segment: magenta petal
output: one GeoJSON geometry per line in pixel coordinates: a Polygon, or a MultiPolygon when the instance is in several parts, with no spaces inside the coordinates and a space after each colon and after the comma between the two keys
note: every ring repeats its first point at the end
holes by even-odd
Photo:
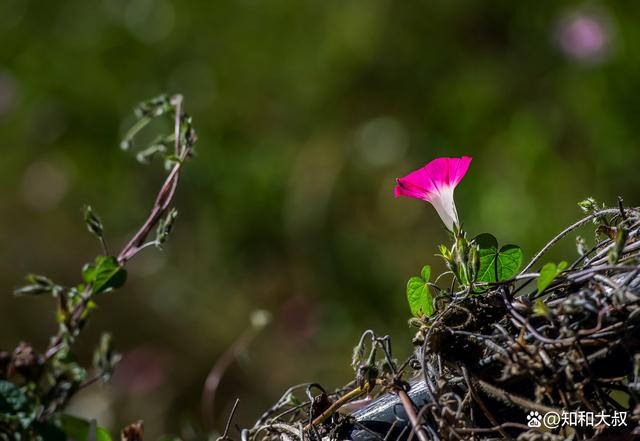
{"type": "Polygon", "coordinates": [[[423,168],[428,176],[430,177],[432,184],[438,189],[445,186],[450,186],[454,187],[459,183],[466,173],[472,158],[467,156],[460,158],[438,158],[432,161],[423,168]]]}
{"type": "Polygon", "coordinates": [[[429,201],[430,199],[430,192],[426,189],[418,184],[416,186],[416,180],[412,181],[409,176],[404,178],[400,178],[396,179],[397,186],[394,189],[394,196],[396,197],[403,196],[412,197],[429,201]]]}
{"type": "Polygon", "coordinates": [[[459,183],[466,173],[472,158],[465,156],[461,158],[438,158],[432,161],[422,168],[410,173],[404,177],[397,179],[397,185],[394,191],[395,196],[406,196],[429,200],[431,194],[439,192],[442,187],[454,187],[459,183]]]}
{"type": "Polygon", "coordinates": [[[463,156],[462,158],[450,158],[449,165],[450,163],[450,185],[455,187],[462,179],[466,174],[470,164],[472,158],[467,156],[463,156]],[[455,169],[453,166],[455,161],[455,169]]]}
{"type": "Polygon", "coordinates": [[[472,158],[466,156],[459,158],[437,158],[420,169],[410,173],[404,177],[396,180],[397,184],[394,190],[395,197],[404,196],[416,198],[430,202],[434,207],[449,230],[453,230],[453,225],[458,223],[458,217],[453,198],[454,189],[466,174],[472,158]]]}
{"type": "Polygon", "coordinates": [[[450,162],[454,158],[437,158],[426,165],[423,169],[431,181],[433,186],[437,189],[439,189],[444,186],[449,186],[449,180],[450,162]]]}
{"type": "Polygon", "coordinates": [[[402,184],[415,188],[419,188],[425,193],[431,193],[437,190],[437,188],[426,166],[413,172],[412,172],[400,180],[404,183],[402,184]]]}

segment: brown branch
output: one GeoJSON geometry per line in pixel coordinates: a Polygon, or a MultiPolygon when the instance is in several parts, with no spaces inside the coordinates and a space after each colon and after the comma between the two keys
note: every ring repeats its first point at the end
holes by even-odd
{"type": "Polygon", "coordinates": [[[222,378],[229,367],[240,355],[246,351],[259,332],[260,329],[252,326],[244,331],[238,338],[222,355],[215,363],[207,376],[203,390],[201,405],[203,420],[208,427],[213,428],[213,420],[215,405],[215,396],[222,378]]]}
{"type": "Polygon", "coordinates": [[[416,413],[414,404],[404,389],[399,389],[397,393],[401,401],[407,415],[412,425],[413,429],[417,435],[420,441],[430,441],[426,433],[422,427],[419,421],[416,413]]]}
{"type": "Polygon", "coordinates": [[[463,376],[468,386],[471,396],[478,405],[487,418],[497,429],[504,438],[510,440],[512,439],[507,432],[503,429],[494,416],[488,408],[484,402],[481,396],[476,391],[468,372],[467,368],[464,366],[461,367],[463,376]]]}
{"type": "Polygon", "coordinates": [[[157,223],[166,211],[170,204],[175,194],[180,175],[180,171],[184,160],[187,158],[191,151],[192,146],[189,140],[185,140],[184,148],[180,149],[181,133],[182,104],[183,100],[182,95],[176,95],[170,100],[175,107],[175,127],[174,131],[175,143],[175,154],[178,159],[168,175],[157,196],[153,207],[146,221],[142,226],[122,250],[118,256],[118,261],[122,266],[135,255],[142,247],[146,238],[151,230],[157,223]]]}
{"type": "MultiPolygon", "coordinates": [[[[144,241],[150,232],[163,216],[171,203],[175,194],[180,175],[180,171],[184,161],[191,153],[193,146],[197,139],[196,137],[185,139],[183,145],[181,137],[183,113],[182,109],[183,99],[182,95],[176,95],[171,98],[171,103],[175,109],[174,127],[176,162],[167,176],[157,196],[153,207],[148,217],[142,226],[124,247],[117,257],[118,265],[123,266],[144,247],[144,241]]],[[[72,334],[77,331],[80,320],[85,312],[92,297],[92,284],[87,284],[81,294],[82,300],[73,310],[66,326],[72,334]]],[[[60,332],[50,343],[45,354],[46,359],[53,357],[62,347],[64,343],[64,336],[60,332]]]]}
{"type": "Polygon", "coordinates": [[[333,403],[320,415],[314,419],[311,423],[306,425],[303,430],[308,431],[313,427],[311,426],[316,426],[320,424],[325,421],[332,415],[341,407],[348,402],[354,399],[366,391],[363,388],[359,387],[352,390],[339,398],[333,403]]]}

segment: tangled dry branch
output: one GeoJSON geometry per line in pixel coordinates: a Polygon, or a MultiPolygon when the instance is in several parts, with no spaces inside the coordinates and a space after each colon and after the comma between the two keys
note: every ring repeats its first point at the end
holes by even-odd
{"type": "Polygon", "coordinates": [[[320,385],[304,384],[292,388],[249,429],[242,431],[242,441],[343,439],[370,440],[417,439],[450,440],[510,439],[525,440],[627,440],[640,433],[640,237],[640,210],[620,208],[596,211],[564,230],[541,250],[519,275],[507,281],[486,285],[485,293],[449,292],[449,299],[432,318],[412,321],[419,329],[413,341],[415,352],[402,363],[393,359],[389,337],[378,337],[367,330],[354,352],[355,380],[339,390],[328,394],[320,385]],[[544,289],[535,289],[539,272],[532,272],[548,249],[578,228],[593,221],[607,237],[590,250],[586,251],[544,289]],[[547,420],[538,427],[531,427],[530,421],[548,414],[560,416],[556,428],[547,420]],[[302,401],[295,397],[296,390],[306,390],[307,399],[302,401]],[[581,417],[576,421],[565,420],[570,413],[581,417]]]}

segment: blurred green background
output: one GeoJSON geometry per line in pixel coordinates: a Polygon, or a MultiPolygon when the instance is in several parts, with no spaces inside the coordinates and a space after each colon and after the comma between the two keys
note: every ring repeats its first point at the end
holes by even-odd
{"type": "MultiPolygon", "coordinates": [[[[275,319],[225,377],[216,399],[215,422],[220,428],[235,397],[242,399],[237,421],[248,425],[291,384],[316,380],[331,389],[351,380],[350,351],[364,328],[391,335],[398,358],[411,352],[404,281],[427,263],[440,267],[434,247],[448,238],[433,209],[421,201],[392,198],[394,180],[438,156],[474,156],[470,171],[456,193],[458,211],[470,234],[491,231],[502,241],[521,244],[528,259],[550,236],[581,216],[574,202],[590,195],[613,204],[619,194],[635,205],[640,195],[638,128],[640,75],[640,4],[632,3],[343,0],[295,2],[280,0],[115,0],[46,2],[6,0],[0,3],[0,241],[0,348],[10,349],[23,339],[43,348],[55,327],[51,299],[13,297],[11,291],[27,272],[43,273],[66,285],[79,281],[81,266],[100,251],[97,242],[86,231],[81,218],[81,204],[90,202],[105,222],[110,246],[118,250],[145,217],[162,178],[161,164],[144,168],[117,146],[136,102],[163,93],[182,92],[200,135],[197,158],[187,164],[176,202],[180,213],[175,232],[164,252],[148,251],[131,264],[129,282],[123,291],[104,297],[78,348],[86,361],[101,331],[110,330],[125,358],[110,387],[95,386],[79,396],[71,409],[114,429],[139,418],[144,419],[150,439],[161,433],[178,433],[201,425],[200,394],[209,368],[246,328],[253,309],[269,309],[275,319]]],[[[568,238],[549,258],[574,255],[574,243],[568,238]]]]}

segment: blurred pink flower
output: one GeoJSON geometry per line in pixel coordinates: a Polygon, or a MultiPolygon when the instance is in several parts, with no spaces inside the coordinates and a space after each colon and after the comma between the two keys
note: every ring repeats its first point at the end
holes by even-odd
{"type": "Polygon", "coordinates": [[[592,11],[590,12],[577,10],[567,14],[560,20],[557,31],[557,36],[558,44],[565,54],[579,61],[590,63],[596,63],[602,61],[609,51],[613,34],[611,23],[604,11],[592,11]]]}
{"type": "Polygon", "coordinates": [[[404,196],[411,197],[428,201],[433,205],[446,227],[452,231],[454,224],[459,225],[458,216],[453,197],[454,189],[466,174],[472,158],[467,156],[460,158],[437,158],[426,165],[402,178],[396,179],[397,184],[394,190],[395,197],[404,196]]]}
{"type": "Polygon", "coordinates": [[[113,383],[118,387],[128,393],[140,395],[150,393],[166,383],[170,375],[172,360],[172,354],[165,349],[151,346],[139,346],[125,353],[122,360],[118,365],[113,376],[113,383]]]}

